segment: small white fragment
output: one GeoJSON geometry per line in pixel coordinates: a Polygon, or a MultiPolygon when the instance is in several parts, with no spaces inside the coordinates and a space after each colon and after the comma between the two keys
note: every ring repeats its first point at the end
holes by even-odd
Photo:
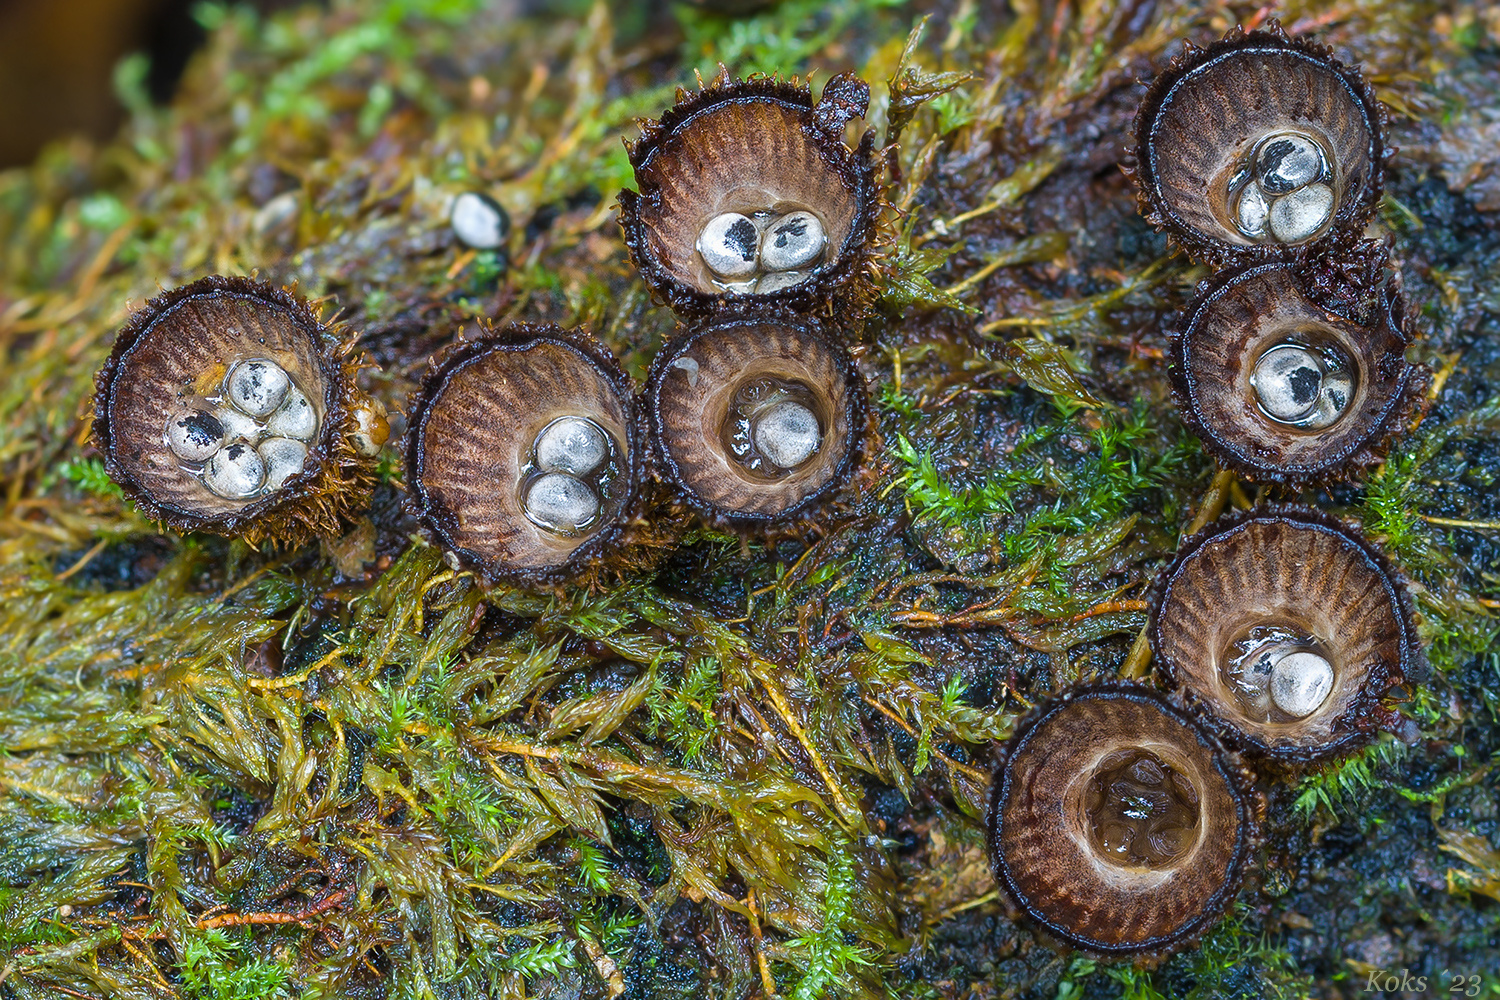
{"type": "Polygon", "coordinates": [[[212,415],[220,424],[223,430],[223,440],[228,441],[244,440],[254,444],[261,436],[261,426],[255,419],[230,406],[220,406],[214,409],[212,415]]]}
{"type": "Polygon", "coordinates": [[[214,493],[229,499],[241,499],[252,496],[260,490],[266,479],[265,464],[254,448],[244,442],[236,441],[225,446],[210,458],[204,472],[204,482],[214,493]]]}
{"type": "Polygon", "coordinates": [[[772,224],[762,239],[760,261],[766,271],[787,271],[803,268],[811,264],[821,256],[827,241],[822,224],[816,216],[806,211],[796,211],[788,214],[772,224]]]}
{"type": "Polygon", "coordinates": [[[535,478],[527,488],[522,507],[527,517],[541,527],[563,534],[577,534],[598,516],[600,505],[599,498],[591,487],[568,473],[548,473],[535,478]]]}
{"type": "Polygon", "coordinates": [[[1261,146],[1256,158],[1256,174],[1260,186],[1269,194],[1285,194],[1319,180],[1325,172],[1325,162],[1320,146],[1308,137],[1294,132],[1269,137],[1261,146]]]}
{"type": "Polygon", "coordinates": [[[1334,209],[1334,194],[1332,188],[1324,184],[1316,183],[1299,189],[1276,199],[1270,208],[1269,225],[1271,233],[1276,240],[1283,243],[1298,243],[1315,236],[1325,225],[1331,217],[1334,209]]]}
{"type": "Polygon", "coordinates": [[[697,360],[685,356],[675,359],[669,367],[684,371],[691,387],[696,387],[698,380],[700,367],[697,360]]]}
{"type": "Polygon", "coordinates": [[[810,276],[809,272],[801,271],[775,271],[764,274],[756,283],[755,290],[756,294],[767,294],[783,290],[798,285],[807,280],[810,276]]]}
{"type": "Polygon", "coordinates": [[[753,221],[744,215],[730,212],[712,218],[701,232],[696,247],[707,267],[716,275],[725,279],[741,279],[751,277],[755,272],[761,234],[753,221]]]}
{"type": "Polygon", "coordinates": [[[1250,380],[1261,408],[1274,419],[1288,423],[1298,421],[1312,413],[1319,403],[1324,373],[1323,365],[1315,353],[1299,345],[1285,344],[1265,352],[1257,361],[1250,380]]]}
{"type": "Polygon", "coordinates": [[[809,408],[793,400],[782,400],[759,415],[754,422],[753,438],[756,449],[772,463],[782,469],[792,469],[801,465],[815,454],[820,444],[821,434],[817,419],[809,408]]]}
{"type": "Polygon", "coordinates": [[[225,438],[224,427],[211,413],[195,409],[184,409],[176,412],[168,420],[166,427],[166,440],[171,451],[181,460],[187,462],[206,462],[223,445],[225,438]]]}
{"type": "Polygon", "coordinates": [[[602,428],[587,418],[575,416],[564,416],[551,421],[537,436],[535,443],[536,465],[544,472],[565,472],[578,477],[587,475],[605,463],[609,456],[610,448],[608,438],[602,428]]]}
{"type": "Polygon", "coordinates": [[[450,224],[459,240],[471,248],[485,250],[498,248],[504,243],[509,231],[509,218],[504,209],[490,197],[478,192],[464,192],[455,198],[450,215],[450,224]]]}
{"type": "Polygon", "coordinates": [[[1309,651],[1297,651],[1289,654],[1278,660],[1273,668],[1270,685],[1272,700],[1281,711],[1296,718],[1304,718],[1316,711],[1326,700],[1333,686],[1334,676],[1332,665],[1323,657],[1309,651]]]}
{"type": "Polygon", "coordinates": [[[377,399],[367,397],[354,408],[355,428],[349,435],[350,440],[359,454],[365,457],[375,457],[389,438],[390,427],[386,407],[377,399]]]}
{"type": "Polygon", "coordinates": [[[1244,235],[1253,238],[1262,238],[1265,234],[1267,221],[1270,209],[1258,186],[1252,183],[1246,185],[1241,193],[1237,213],[1237,226],[1244,235]]]}
{"type": "Polygon", "coordinates": [[[293,386],[288,391],[281,407],[272,414],[266,424],[266,432],[271,435],[309,441],[316,436],[318,428],[317,415],[309,400],[300,390],[293,386]]]}
{"type": "Polygon", "coordinates": [[[254,213],[251,220],[252,229],[258,236],[264,236],[289,224],[294,221],[300,208],[298,191],[291,190],[273,197],[254,213]]]}
{"type": "Polygon", "coordinates": [[[280,489],[288,479],[301,473],[304,469],[308,450],[303,442],[283,437],[272,437],[262,442],[257,449],[266,470],[266,486],[273,490],[280,489]]]}

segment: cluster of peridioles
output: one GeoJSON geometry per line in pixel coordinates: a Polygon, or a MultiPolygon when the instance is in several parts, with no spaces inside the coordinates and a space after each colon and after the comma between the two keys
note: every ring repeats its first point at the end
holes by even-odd
{"type": "MultiPolygon", "coordinates": [[[[859,458],[868,417],[864,384],[826,315],[855,315],[871,243],[877,195],[869,142],[852,151],[841,138],[848,116],[820,115],[807,87],[766,80],[733,81],[723,72],[712,84],[683,99],[658,122],[648,122],[630,152],[640,191],[621,194],[621,225],[647,287],[679,314],[679,331],[658,354],[639,396],[606,348],[585,331],[527,324],[455,346],[438,356],[412,404],[407,442],[408,482],[415,508],[429,529],[457,558],[489,578],[537,587],[577,579],[611,563],[630,565],[648,471],[667,483],[677,499],[706,519],[746,529],[800,523],[847,480],[859,458]]],[[[845,77],[829,82],[834,94],[869,96],[864,85],[845,77]]]]}
{"type": "MultiPolygon", "coordinates": [[[[640,394],[608,350],[587,332],[529,323],[459,342],[438,355],[409,406],[406,479],[412,506],[438,544],[484,579],[551,587],[626,561],[651,470],[702,518],[742,528],[797,527],[851,477],[870,423],[865,386],[846,348],[872,295],[868,275],[880,200],[869,133],[851,150],[842,135],[868,102],[868,87],[850,75],[832,78],[815,104],[808,87],[766,79],[731,80],[726,72],[643,128],[629,152],[640,191],[621,193],[621,229],[646,285],[679,316],[680,328],[655,359],[640,394]]],[[[1164,954],[1198,937],[1233,899],[1258,836],[1262,800],[1239,756],[1291,764],[1339,754],[1397,718],[1380,701],[1390,686],[1420,680],[1424,666],[1403,584],[1378,550],[1347,526],[1311,508],[1265,506],[1228,518],[1187,540],[1159,582],[1148,637],[1170,694],[1138,683],[1081,687],[1037,708],[1004,748],[988,816],[993,871],[1012,904],[1065,942],[1103,956],[1164,954]]],[[[1201,288],[1173,345],[1173,393],[1211,452],[1237,473],[1272,483],[1304,483],[1362,469],[1417,404],[1426,370],[1405,363],[1405,305],[1379,245],[1357,242],[1379,193],[1385,156],[1384,113],[1358,72],[1274,26],[1186,52],[1153,86],[1139,114],[1132,165],[1145,215],[1218,273],[1201,288]],[[1363,272],[1375,286],[1339,288],[1336,276],[1363,272]]],[[[146,513],[178,528],[294,540],[328,530],[368,498],[374,454],[386,436],[383,410],[357,389],[347,344],[292,294],[255,281],[212,277],[161,296],[128,322],[98,379],[95,430],[113,476],[146,513]],[[255,447],[268,436],[304,444],[300,471],[244,473],[231,483],[213,471],[215,457],[252,441],[228,439],[238,418],[252,422],[255,447]],[[313,427],[279,433],[301,399],[313,408],[313,427]]],[[[509,223],[489,198],[456,199],[453,226],[471,246],[498,246],[509,223]]]]}
{"type": "Polygon", "coordinates": [[[383,405],[357,389],[346,336],[322,324],[303,300],[285,290],[245,278],[211,276],[158,296],[130,318],[117,337],[114,350],[98,374],[93,431],[112,477],[145,514],[178,530],[242,535],[253,543],[268,539],[291,543],[337,530],[343,515],[368,498],[374,459],[389,432],[383,405]]]}
{"type": "MultiPolygon", "coordinates": [[[[680,501],[706,519],[738,527],[796,529],[849,478],[860,458],[869,419],[865,386],[845,346],[870,299],[868,269],[880,201],[870,136],[852,150],[843,139],[844,126],[868,106],[868,86],[848,75],[833,78],[816,104],[807,86],[764,79],[736,81],[723,72],[712,84],[682,99],[629,148],[641,191],[622,194],[622,227],[646,284],[679,314],[679,331],[657,358],[640,394],[608,350],[585,330],[527,323],[458,342],[438,355],[408,408],[407,484],[413,509],[450,557],[490,581],[544,588],[587,578],[608,565],[628,566],[648,473],[665,480],[680,501]]],[[[183,530],[206,530],[293,542],[331,529],[368,497],[372,457],[386,437],[382,412],[354,383],[355,366],[344,361],[351,341],[324,327],[295,295],[257,281],[212,277],[158,297],[128,323],[99,379],[95,427],[111,473],[148,514],[183,530]]],[[[453,233],[472,248],[501,251],[509,219],[493,199],[471,191],[453,200],[453,233]]]]}
{"type": "MultiPolygon", "coordinates": [[[[1156,585],[1147,638],[1168,692],[1139,683],[1086,684],[1037,708],[1005,745],[987,822],[994,873],[1012,904],[1066,943],[1102,956],[1159,957],[1196,940],[1232,902],[1259,834],[1262,801],[1245,760],[1282,769],[1335,756],[1404,721],[1381,700],[1395,686],[1419,682],[1427,671],[1403,581],[1378,549],[1351,527],[1311,507],[1268,504],[1230,515],[1187,539],[1156,585]]],[[[1206,49],[1188,48],[1150,88],[1136,119],[1135,144],[1124,167],[1138,182],[1141,212],[1188,253],[1218,272],[1200,287],[1172,344],[1174,398],[1211,453],[1236,474],[1271,484],[1302,484],[1358,474],[1419,405],[1428,372],[1403,360],[1409,338],[1403,299],[1381,243],[1359,241],[1379,194],[1386,152],[1385,113],[1362,76],[1313,42],[1288,37],[1274,21],[1266,31],[1233,31],[1206,49]]]]}

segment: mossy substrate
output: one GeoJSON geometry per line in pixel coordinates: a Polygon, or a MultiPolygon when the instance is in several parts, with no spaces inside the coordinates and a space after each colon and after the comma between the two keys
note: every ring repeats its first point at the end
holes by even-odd
{"type": "Polygon", "coordinates": [[[361,0],[259,18],[237,7],[199,6],[212,37],[170,109],[145,100],[139,60],[116,73],[133,120],[112,145],[60,144],[0,184],[0,998],[501,997],[1027,997],[1352,997],[1404,974],[1445,995],[1455,975],[1500,995],[1500,791],[1492,771],[1500,693],[1500,237],[1500,17],[1484,4],[1292,2],[1274,11],[1293,32],[1314,31],[1366,71],[1392,110],[1396,156],[1378,215],[1416,310],[1417,358],[1438,372],[1432,408],[1366,481],[1292,493],[1236,484],[1229,503],[1300,499],[1357,521],[1411,577],[1435,675],[1400,706],[1413,725],[1341,763],[1310,774],[1266,774],[1268,840],[1235,913],[1199,945],[1151,972],[1061,956],[1003,913],[983,858],[982,807],[994,745],[1037,698],[1079,679],[1117,674],[1143,624],[1147,589],[1208,493],[1215,468],[1172,410],[1162,357],[1173,318],[1203,275],[1141,221],[1118,161],[1143,84],[1188,39],[1202,44],[1263,12],[1208,3],[793,0],[735,17],[680,5],[361,0]],[[432,354],[482,319],[590,325],[640,378],[674,323],[630,268],[611,207],[631,175],[620,139],[722,60],[736,73],[856,70],[871,82],[892,205],[878,301],[856,352],[874,393],[881,441],[856,487],[804,534],[770,543],[694,526],[682,510],[652,508],[672,548],[608,588],[550,596],[481,588],[420,539],[401,502],[398,419],[373,503],[341,536],[291,551],[161,532],[118,498],[87,438],[91,378],[132,307],[207,273],[249,273],[296,286],[362,334],[364,387],[399,411],[432,354]],[[447,198],[476,187],[496,196],[518,223],[503,253],[458,246],[443,216],[447,198]]]}

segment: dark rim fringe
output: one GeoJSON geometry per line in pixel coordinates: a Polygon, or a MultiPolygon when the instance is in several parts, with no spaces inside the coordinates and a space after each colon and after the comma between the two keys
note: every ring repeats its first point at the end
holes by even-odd
{"type": "Polygon", "coordinates": [[[1320,744],[1270,746],[1214,710],[1211,700],[1201,693],[1186,689],[1172,662],[1160,656],[1154,658],[1163,681],[1188,705],[1196,706],[1226,740],[1251,756],[1281,765],[1303,765],[1346,753],[1370,741],[1380,730],[1400,720],[1383,703],[1390,688],[1421,683],[1429,677],[1429,667],[1415,623],[1414,606],[1404,577],[1378,548],[1343,521],[1320,510],[1295,504],[1269,504],[1226,515],[1184,541],[1172,562],[1155,580],[1150,599],[1148,633],[1153,652],[1164,647],[1163,633],[1171,624],[1162,620],[1162,608],[1168,587],[1185,565],[1206,543],[1255,521],[1274,522],[1329,531],[1358,553],[1386,583],[1393,597],[1400,635],[1401,660],[1397,664],[1373,663],[1368,678],[1344,713],[1330,723],[1333,739],[1320,744]]]}
{"type": "Polygon", "coordinates": [[[566,330],[551,323],[520,323],[500,331],[487,329],[477,338],[457,341],[432,357],[421,385],[410,401],[405,456],[408,493],[406,506],[440,545],[489,585],[503,584],[531,590],[559,590],[567,583],[591,589],[612,572],[617,574],[651,561],[649,549],[663,545],[662,532],[641,531],[642,486],[647,467],[646,438],[632,382],[610,350],[585,329],[566,330]],[[550,342],[580,352],[616,392],[625,414],[626,458],[622,472],[626,485],[616,516],[576,547],[564,562],[548,567],[508,567],[452,543],[455,515],[430,496],[421,479],[427,456],[422,432],[432,406],[451,374],[497,349],[519,349],[538,342],[550,342]]]}
{"type": "Polygon", "coordinates": [[[375,484],[374,459],[358,455],[349,438],[356,429],[355,411],[366,399],[354,381],[361,362],[349,359],[353,338],[340,336],[342,327],[321,324],[305,299],[284,288],[245,277],[211,275],[156,296],[135,312],[119,332],[112,352],[95,377],[96,388],[92,434],[105,459],[106,471],[144,515],[178,532],[204,531],[243,538],[252,547],[266,541],[294,547],[311,537],[333,534],[356,508],[367,499],[375,484]],[[109,412],[114,386],[128,351],[150,333],[156,324],[185,302],[228,296],[254,300],[284,311],[293,325],[308,334],[325,383],[324,412],[317,440],[310,444],[304,471],[286,480],[282,488],[224,515],[207,516],[174,504],[159,502],[145,485],[118,462],[109,412]]]}
{"type": "Polygon", "coordinates": [[[877,181],[873,130],[866,130],[853,151],[844,142],[845,125],[868,110],[869,86],[849,72],[830,78],[818,102],[814,105],[809,85],[757,75],[737,81],[722,64],[716,77],[695,94],[679,87],[676,104],[656,120],[639,120],[640,138],[624,142],[641,191],[621,190],[619,197],[619,222],[630,257],[655,299],[685,317],[702,319],[753,302],[756,309],[778,309],[816,315],[852,336],[857,335],[860,322],[875,300],[876,241],[885,204],[883,191],[877,181]],[[682,282],[658,263],[649,246],[649,229],[643,218],[643,202],[656,208],[661,202],[660,188],[641,182],[641,169],[659,154],[676,129],[721,104],[770,101],[799,112],[806,120],[804,131],[828,163],[854,192],[860,206],[836,259],[814,268],[809,279],[793,287],[770,293],[746,296],[702,292],[682,282]]]}
{"type": "MultiPolygon", "coordinates": [[[[1012,734],[998,749],[995,775],[986,804],[986,845],[993,875],[1013,918],[1026,917],[1057,943],[1103,959],[1131,958],[1141,967],[1150,967],[1179,951],[1193,946],[1216,924],[1237,897],[1252,858],[1262,843],[1265,799],[1256,788],[1256,773],[1181,698],[1135,681],[1105,680],[1079,684],[1039,703],[1020,720],[1012,734]],[[1001,810],[1010,793],[1010,765],[1013,757],[1039,725],[1079,699],[1118,699],[1149,703],[1183,727],[1212,758],[1215,772],[1222,776],[1236,807],[1237,839],[1223,881],[1205,902],[1199,914],[1174,932],[1132,945],[1112,947],[1080,935],[1034,911],[1019,887],[1000,851],[1001,810]]],[[[1148,897],[1141,900],[1143,906],[1152,906],[1153,900],[1148,897]]]]}
{"type": "Polygon", "coordinates": [[[1370,173],[1363,196],[1340,205],[1327,232],[1309,243],[1296,245],[1297,250],[1313,253],[1333,247],[1347,247],[1357,243],[1381,198],[1386,161],[1396,152],[1388,143],[1389,112],[1357,65],[1351,66],[1336,58],[1331,47],[1308,38],[1289,36],[1274,17],[1261,29],[1245,32],[1241,26],[1233,27],[1219,40],[1202,49],[1185,40],[1183,50],[1151,84],[1140,105],[1131,128],[1132,144],[1122,156],[1121,170],[1136,181],[1138,209],[1145,220],[1194,259],[1216,268],[1270,257],[1287,248],[1285,244],[1229,244],[1183,226],[1160,195],[1147,148],[1151,126],[1173,87],[1188,73],[1217,58],[1236,51],[1288,51],[1303,54],[1340,77],[1356,96],[1370,134],[1370,173]]]}

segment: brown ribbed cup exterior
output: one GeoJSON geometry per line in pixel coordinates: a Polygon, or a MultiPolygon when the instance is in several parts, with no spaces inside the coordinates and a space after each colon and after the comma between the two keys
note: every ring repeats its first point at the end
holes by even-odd
{"type": "Polygon", "coordinates": [[[642,442],[630,381],[608,350],[582,330],[565,331],[550,324],[520,324],[501,333],[458,343],[438,356],[411,404],[407,445],[407,474],[413,510],[444,547],[485,578],[530,588],[552,587],[580,576],[610,554],[637,508],[642,470],[642,442]],[[584,415],[599,424],[613,438],[621,468],[604,500],[607,512],[593,532],[579,537],[565,537],[537,526],[523,513],[521,495],[522,479],[537,433],[555,418],[584,415]]]}
{"type": "Polygon", "coordinates": [[[1007,741],[990,796],[987,825],[989,851],[994,877],[1015,908],[1057,940],[1101,957],[1159,958],[1191,943],[1217,920],[1237,893],[1248,861],[1258,841],[1262,801],[1252,789],[1253,778],[1208,730],[1159,692],[1141,685],[1116,683],[1082,686],[1037,707],[1007,741]],[[1120,750],[1149,750],[1187,779],[1199,799],[1198,839],[1169,866],[1154,868],[1122,866],[1103,856],[1091,838],[1083,803],[1085,791],[1104,759],[1120,750]]]}
{"type": "Polygon", "coordinates": [[[1267,29],[1246,33],[1237,27],[1205,50],[1189,46],[1149,88],[1134,122],[1135,144],[1124,166],[1137,180],[1141,214],[1159,230],[1169,230],[1192,257],[1216,267],[1271,255],[1289,244],[1256,242],[1242,235],[1234,225],[1227,187],[1235,163],[1269,132],[1291,129],[1320,138],[1334,163],[1335,210],[1329,226],[1300,245],[1357,239],[1379,199],[1388,149],[1385,138],[1386,112],[1357,68],[1340,63],[1326,46],[1288,37],[1274,20],[1267,29]]]}
{"type": "Polygon", "coordinates": [[[1171,343],[1171,386],[1179,408],[1212,455],[1247,478],[1266,482],[1297,483],[1344,477],[1379,460],[1387,439],[1400,431],[1421,400],[1431,372],[1404,359],[1410,339],[1406,331],[1405,304],[1393,279],[1377,292],[1378,303],[1370,323],[1357,323],[1323,307],[1313,298],[1295,260],[1283,259],[1222,272],[1204,284],[1187,311],[1185,323],[1171,343]],[[1318,429],[1300,428],[1273,420],[1260,409],[1250,379],[1264,352],[1289,339],[1336,346],[1352,362],[1355,388],[1343,415],[1331,425],[1318,429]]]}
{"type": "Polygon", "coordinates": [[[710,520],[746,525],[778,523],[800,516],[847,481],[859,458],[868,420],[868,401],[864,382],[845,349],[824,336],[816,325],[785,314],[764,317],[755,313],[693,329],[668,344],[654,360],[647,382],[646,405],[659,464],[688,505],[710,520]],[[823,446],[807,464],[784,476],[770,481],[746,473],[723,444],[721,430],[735,393],[742,386],[763,376],[799,383],[811,390],[815,412],[824,431],[823,446]]]}
{"type": "Polygon", "coordinates": [[[1391,685],[1418,682],[1427,674],[1408,594],[1384,555],[1352,529],[1315,508],[1272,506],[1229,517],[1188,540],[1158,582],[1150,625],[1150,640],[1159,669],[1169,684],[1189,695],[1225,724],[1231,738],[1249,753],[1294,763],[1344,753],[1365,741],[1389,719],[1380,701],[1391,685]],[[1331,656],[1335,684],[1325,703],[1308,717],[1288,722],[1261,721],[1249,717],[1233,694],[1222,671],[1234,643],[1255,624],[1291,624],[1316,637],[1331,656]]]}
{"type": "Polygon", "coordinates": [[[699,318],[742,303],[833,315],[837,298],[844,314],[865,309],[873,294],[869,270],[881,199],[875,176],[872,131],[852,151],[843,140],[846,122],[865,113],[869,87],[847,73],[830,80],[816,106],[807,86],[764,78],[733,80],[722,67],[718,78],[694,95],[679,90],[678,103],[657,121],[643,121],[641,139],[627,145],[640,193],[624,190],[620,196],[620,224],[633,261],[656,296],[684,316],[699,318]],[[804,283],[773,293],[732,296],[715,287],[695,247],[707,221],[727,211],[748,212],[765,208],[814,210],[825,222],[829,252],[804,283]]]}
{"type": "Polygon", "coordinates": [[[358,396],[351,368],[342,364],[335,339],[301,298],[269,284],[242,277],[210,276],[158,296],[133,315],[119,333],[112,354],[96,376],[94,439],[104,454],[108,473],[147,516],[180,531],[201,531],[242,536],[253,544],[265,539],[292,544],[337,529],[342,516],[368,496],[372,483],[369,463],[358,459],[346,437],[353,428],[351,411],[358,396]],[[218,496],[184,468],[165,443],[166,418],[184,401],[197,397],[204,382],[220,379],[235,361],[258,357],[272,359],[291,374],[313,405],[319,421],[319,436],[310,446],[303,471],[273,493],[243,501],[218,496]]]}

